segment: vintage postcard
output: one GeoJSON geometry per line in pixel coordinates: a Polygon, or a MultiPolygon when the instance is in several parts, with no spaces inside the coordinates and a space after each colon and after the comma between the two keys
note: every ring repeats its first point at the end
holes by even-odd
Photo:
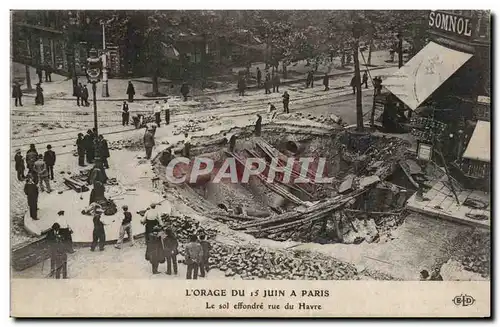
{"type": "Polygon", "coordinates": [[[11,317],[490,317],[491,151],[490,145],[491,13],[486,10],[11,10],[11,146],[10,150],[11,238],[11,317]]]}

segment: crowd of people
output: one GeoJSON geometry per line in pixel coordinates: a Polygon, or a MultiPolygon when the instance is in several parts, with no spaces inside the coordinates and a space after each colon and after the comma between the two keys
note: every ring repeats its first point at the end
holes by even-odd
{"type": "Polygon", "coordinates": [[[85,159],[90,164],[94,163],[95,158],[97,153],[105,169],[109,169],[109,164],[108,159],[110,155],[108,143],[102,134],[96,136],[96,132],[95,128],[87,130],[86,136],[81,132],[77,136],[76,144],[77,148],[78,160],[78,166],[86,166],[85,159]]]}
{"type": "Polygon", "coordinates": [[[24,191],[27,197],[30,215],[32,219],[37,220],[38,201],[39,191],[50,193],[52,192],[50,181],[54,179],[54,166],[56,162],[56,154],[52,149],[51,144],[47,145],[47,149],[43,154],[39,154],[34,144],[31,144],[29,149],[24,159],[20,149],[16,149],[14,158],[15,162],[15,168],[17,175],[17,179],[20,181],[25,181],[24,191]],[[26,172],[26,167],[28,171],[26,172]]]}
{"type": "MultiPolygon", "coordinates": [[[[145,258],[151,266],[152,274],[159,274],[160,263],[166,265],[165,271],[166,275],[178,275],[178,265],[179,243],[175,232],[168,222],[161,219],[156,203],[152,203],[141,219],[141,223],[145,226],[145,237],[146,245],[145,258]]],[[[47,234],[46,239],[49,243],[50,253],[51,276],[57,278],[68,278],[67,254],[74,252],[71,234],[73,233],[69,225],[63,228],[59,223],[54,223],[47,234]]],[[[205,277],[210,270],[209,261],[211,246],[205,235],[192,235],[189,242],[185,246],[184,261],[187,267],[186,274],[186,279],[198,279],[198,277],[205,277]]],[[[89,251],[94,251],[98,248],[100,252],[105,250],[106,236],[106,223],[101,220],[103,214],[102,210],[95,210],[93,217],[92,243],[89,251]]],[[[130,246],[135,245],[132,227],[132,221],[133,217],[127,205],[124,204],[118,239],[114,247],[118,249],[122,248],[126,233],[130,246]]],[[[165,214],[165,210],[171,215],[168,207],[161,213],[165,214]]],[[[58,216],[64,215],[64,211],[59,211],[58,216]]]]}

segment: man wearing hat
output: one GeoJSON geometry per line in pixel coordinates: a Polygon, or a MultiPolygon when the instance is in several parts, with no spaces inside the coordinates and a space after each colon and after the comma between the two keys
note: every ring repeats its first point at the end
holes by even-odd
{"type": "Polygon", "coordinates": [[[54,180],[54,173],[53,168],[55,164],[56,160],[56,155],[54,151],[52,149],[51,144],[47,145],[47,151],[45,151],[43,159],[46,164],[48,171],[49,176],[51,180],[54,180]]]}
{"type": "Polygon", "coordinates": [[[93,240],[91,246],[91,251],[94,251],[98,243],[99,245],[99,249],[100,251],[104,251],[105,241],[106,236],[105,235],[105,227],[104,229],[105,224],[101,221],[101,214],[103,213],[102,210],[96,210],[96,212],[94,215],[93,221],[94,225],[93,234],[93,240]]]}
{"type": "Polygon", "coordinates": [[[19,181],[23,181],[25,177],[24,174],[25,169],[25,165],[24,160],[22,156],[21,151],[20,149],[16,149],[15,160],[15,169],[17,173],[17,177],[19,181]]]}
{"type": "Polygon", "coordinates": [[[40,154],[37,161],[35,162],[33,166],[33,170],[35,171],[38,176],[39,181],[39,185],[42,192],[44,191],[44,183],[48,193],[51,193],[51,189],[49,177],[49,171],[45,162],[43,159],[43,155],[40,154]]]}
{"type": "Polygon", "coordinates": [[[149,208],[144,215],[144,216],[141,221],[142,224],[145,225],[145,236],[147,242],[149,238],[149,235],[152,231],[155,226],[160,225],[162,224],[160,218],[160,216],[156,207],[156,203],[152,203],[150,206],[150,210],[149,208]]]}
{"type": "Polygon", "coordinates": [[[164,99],[163,109],[165,110],[165,124],[168,125],[170,124],[170,107],[168,101],[168,99],[164,99]]]}
{"type": "Polygon", "coordinates": [[[119,234],[119,238],[116,245],[115,244],[115,248],[120,249],[124,239],[125,233],[127,233],[129,241],[130,241],[130,246],[134,246],[134,241],[131,222],[132,220],[132,216],[131,212],[128,211],[128,207],[129,206],[126,205],[122,206],[123,212],[124,217],[121,224],[119,234]]]}
{"type": "Polygon", "coordinates": [[[160,263],[165,263],[165,253],[162,240],[165,236],[160,226],[156,225],[152,229],[148,236],[146,244],[147,245],[146,249],[145,258],[151,263],[152,269],[152,274],[159,274],[158,268],[160,263]]]}
{"type": "Polygon", "coordinates": [[[58,213],[59,219],[58,223],[61,226],[59,231],[64,241],[66,247],[66,251],[69,253],[73,253],[75,252],[73,248],[72,237],[73,232],[69,225],[68,225],[66,219],[65,221],[63,215],[64,217],[65,211],[61,209],[58,213]],[[62,226],[66,226],[67,227],[62,227],[62,226]]]}
{"type": "Polygon", "coordinates": [[[150,159],[152,154],[152,150],[155,144],[155,140],[153,132],[147,129],[144,135],[144,144],[146,155],[146,159],[150,159]]]}
{"type": "Polygon", "coordinates": [[[154,110],[155,122],[158,127],[160,127],[161,117],[161,112],[162,108],[159,102],[160,101],[156,101],[154,106],[153,108],[154,110]]]}
{"type": "MultiPolygon", "coordinates": [[[[61,278],[61,271],[64,279],[68,278],[67,277],[67,248],[63,236],[60,231],[60,224],[56,222],[52,226],[51,230],[47,234],[46,239],[49,243],[50,251],[50,259],[51,271],[50,276],[55,276],[56,280],[61,278]]],[[[61,211],[57,214],[62,215],[63,211],[61,211]]]]}

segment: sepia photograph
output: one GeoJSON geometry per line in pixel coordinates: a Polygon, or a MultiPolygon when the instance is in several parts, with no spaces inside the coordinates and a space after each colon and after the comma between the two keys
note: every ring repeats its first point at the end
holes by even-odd
{"type": "MultiPolygon", "coordinates": [[[[185,316],[202,315],[268,315],[273,309],[278,316],[331,315],[317,299],[339,302],[339,295],[328,287],[340,287],[342,281],[403,288],[392,297],[403,296],[412,289],[405,281],[436,292],[446,286],[446,299],[427,314],[439,314],[439,305],[451,307],[445,315],[456,316],[482,306],[483,317],[489,316],[491,267],[491,56],[491,12],[487,10],[10,10],[10,240],[11,316],[42,316],[43,308],[29,306],[50,297],[32,294],[27,286],[78,290],[77,285],[87,285],[91,294],[109,281],[122,300],[140,292],[137,282],[156,287],[179,287],[168,303],[199,300],[193,309],[164,308],[166,315],[185,316]],[[483,286],[475,293],[459,287],[454,290],[451,282],[483,286]],[[215,304],[210,299],[227,296],[231,298],[215,304]],[[281,307],[266,300],[283,298],[281,307]]],[[[61,303],[46,315],[87,316],[61,303]]],[[[114,309],[105,315],[122,317],[132,313],[114,309]]],[[[373,302],[380,301],[367,290],[373,302]]],[[[100,306],[112,305],[103,299],[100,306]]]]}

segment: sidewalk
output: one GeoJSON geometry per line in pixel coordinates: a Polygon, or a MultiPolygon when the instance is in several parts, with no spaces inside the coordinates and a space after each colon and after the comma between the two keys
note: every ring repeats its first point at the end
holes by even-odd
{"type": "MultiPolygon", "coordinates": [[[[164,97],[157,98],[144,96],[144,94],[152,91],[152,85],[150,77],[140,77],[142,78],[124,79],[109,79],[108,84],[110,97],[102,97],[102,82],[97,84],[97,88],[96,97],[98,101],[127,101],[126,91],[129,79],[133,82],[136,92],[135,101],[152,101],[158,99],[163,99],[164,97]]],[[[61,100],[75,101],[75,97],[72,96],[72,81],[61,75],[52,74],[52,82],[42,82],[45,98],[61,100]]],[[[237,77],[237,72],[245,68],[232,68],[233,75],[229,77],[233,82],[215,82],[222,87],[215,89],[199,89],[191,87],[190,97],[200,97],[232,92],[236,92],[237,77]]],[[[351,65],[344,68],[340,68],[340,59],[335,57],[333,62],[329,62],[324,65],[319,65],[314,79],[321,81],[326,71],[329,72],[330,78],[340,76],[353,74],[355,68],[351,65]]],[[[313,68],[314,65],[306,66],[306,61],[301,61],[288,66],[289,79],[281,79],[281,85],[287,85],[295,83],[305,82],[308,71],[313,68]]],[[[385,68],[398,65],[395,63],[386,63],[385,61],[388,57],[386,51],[377,51],[372,53],[372,65],[371,70],[385,68]]],[[[180,85],[173,85],[170,80],[164,79],[159,79],[159,91],[169,96],[180,96],[180,85]]],[[[24,65],[13,63],[11,71],[13,80],[17,80],[24,84],[25,74],[25,70],[24,65]]],[[[261,69],[264,76],[265,70],[265,63],[257,63],[252,66],[250,71],[252,77],[246,90],[257,89],[255,77],[257,66],[261,69]]],[[[38,78],[33,67],[30,67],[30,73],[33,88],[38,81],[38,78]]],[[[80,77],[79,82],[83,84],[87,84],[85,77],[80,77]]],[[[34,97],[34,93],[27,93],[26,96],[30,97],[34,97]]],[[[360,55],[360,61],[364,70],[364,64],[360,55]]],[[[91,97],[92,97],[91,85],[88,86],[91,97]]],[[[226,81],[228,76],[225,76],[226,81]]]]}

